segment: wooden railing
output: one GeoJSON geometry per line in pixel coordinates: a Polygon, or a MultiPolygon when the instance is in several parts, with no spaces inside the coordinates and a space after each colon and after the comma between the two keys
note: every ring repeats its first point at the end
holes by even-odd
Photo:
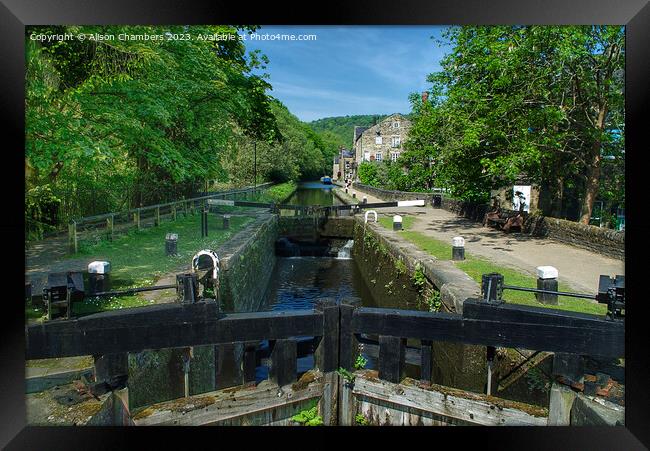
{"type": "Polygon", "coordinates": [[[78,251],[80,240],[92,238],[97,239],[105,238],[111,240],[118,234],[135,228],[139,230],[148,226],[157,226],[165,219],[176,220],[179,215],[187,216],[194,213],[201,208],[206,200],[215,198],[228,199],[240,199],[244,196],[269,188],[273,183],[266,183],[258,186],[219,192],[213,192],[203,196],[171,202],[147,206],[118,212],[114,212],[74,219],[68,225],[68,244],[69,252],[73,254],[78,251]]]}

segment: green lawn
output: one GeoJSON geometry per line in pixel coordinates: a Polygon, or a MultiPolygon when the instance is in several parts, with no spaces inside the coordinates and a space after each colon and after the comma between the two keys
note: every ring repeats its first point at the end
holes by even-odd
{"type": "MultiPolygon", "coordinates": [[[[68,257],[77,259],[86,256],[93,256],[111,262],[111,288],[116,290],[153,285],[161,276],[178,271],[184,266],[189,266],[191,257],[201,249],[216,249],[235,234],[246,224],[252,221],[252,217],[231,217],[229,230],[223,230],[221,218],[213,214],[209,215],[208,237],[201,238],[200,214],[179,217],[176,221],[163,222],[160,226],[138,231],[133,231],[113,241],[103,241],[97,244],[82,246],[79,253],[68,257]],[[165,237],[168,232],[178,233],[178,256],[171,257],[165,256],[165,237]]],[[[82,302],[73,304],[73,314],[79,315],[114,309],[148,305],[147,301],[136,295],[105,298],[87,298],[82,302]]],[[[28,315],[35,316],[37,312],[30,312],[28,315]]]]}
{"type": "MultiPolygon", "coordinates": [[[[482,275],[495,272],[503,274],[505,284],[532,288],[536,288],[536,277],[492,262],[486,259],[474,256],[466,252],[465,254],[466,260],[454,263],[461,269],[480,284],[482,275]]],[[[600,315],[606,314],[607,309],[606,305],[593,302],[589,300],[562,296],[558,297],[558,306],[550,306],[537,302],[534,293],[506,290],[503,297],[508,302],[532,306],[553,308],[600,315]]],[[[452,250],[451,243],[447,243],[410,229],[415,218],[410,216],[403,216],[403,231],[399,232],[401,236],[412,242],[422,249],[440,260],[451,260],[452,250]]],[[[392,229],[392,218],[382,217],[379,221],[384,227],[392,229]]],[[[565,284],[559,283],[559,291],[574,291],[565,284]]]]}
{"type": "MultiPolygon", "coordinates": [[[[380,216],[378,219],[379,223],[388,229],[392,230],[393,226],[393,216],[391,215],[390,217],[380,216]]],[[[414,220],[414,216],[402,216],[402,224],[403,230],[408,230],[412,225],[414,220]]]]}

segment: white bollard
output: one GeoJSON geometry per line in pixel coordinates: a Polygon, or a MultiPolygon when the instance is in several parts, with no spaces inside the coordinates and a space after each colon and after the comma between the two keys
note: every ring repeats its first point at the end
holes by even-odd
{"type": "Polygon", "coordinates": [[[366,204],[367,202],[367,196],[363,196],[362,201],[363,204],[366,204]]]}
{"type": "Polygon", "coordinates": [[[399,215],[394,215],[393,218],[393,229],[394,231],[398,231],[403,229],[402,224],[402,217],[399,215]]]}
{"type": "MultiPolygon", "coordinates": [[[[537,282],[537,288],[541,290],[552,291],[558,291],[558,271],[555,267],[549,266],[540,266],[536,268],[538,277],[537,282]]],[[[537,301],[544,304],[557,305],[558,303],[558,297],[556,294],[542,293],[536,293],[537,301]]]]}
{"type": "Polygon", "coordinates": [[[452,260],[464,260],[465,258],[464,237],[454,237],[452,240],[452,260]]]}

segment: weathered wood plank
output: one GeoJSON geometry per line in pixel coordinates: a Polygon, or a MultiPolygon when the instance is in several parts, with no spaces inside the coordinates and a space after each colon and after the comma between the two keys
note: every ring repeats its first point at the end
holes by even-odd
{"type": "Polygon", "coordinates": [[[285,385],[295,381],[297,372],[297,348],[295,340],[287,339],[281,339],[272,341],[271,364],[269,371],[269,379],[279,385],[285,385]]]}
{"type": "Polygon", "coordinates": [[[322,312],[323,318],[323,332],[315,353],[315,366],[323,373],[334,371],[339,367],[339,308],[335,300],[329,299],[320,299],[316,306],[316,310],[322,312]]]}
{"type": "Polygon", "coordinates": [[[319,415],[322,417],[324,425],[334,426],[338,425],[338,390],[339,384],[338,380],[339,374],[333,371],[324,374],[323,379],[324,383],[322,396],[318,404],[319,415]]]}
{"type": "Polygon", "coordinates": [[[124,352],[138,352],[142,350],[204,345],[286,338],[294,336],[322,336],[323,313],[312,311],[237,313],[218,316],[215,301],[204,301],[193,304],[171,304],[151,306],[107,312],[73,320],[60,320],[31,325],[26,328],[26,358],[30,359],[124,352]]]}
{"type": "Polygon", "coordinates": [[[379,335],[379,377],[385,380],[397,383],[402,379],[404,368],[404,360],[406,340],[399,337],[379,335]]]}
{"type": "Polygon", "coordinates": [[[351,426],[355,425],[355,415],[357,408],[356,398],[353,394],[353,389],[352,385],[342,377],[338,377],[338,399],[339,411],[338,420],[340,426],[351,426]]]}
{"type": "Polygon", "coordinates": [[[408,331],[408,337],[422,340],[445,341],[500,347],[512,347],[553,352],[563,352],[610,357],[618,357],[624,355],[624,325],[614,322],[609,322],[598,327],[590,326],[579,326],[556,325],[549,318],[548,323],[525,323],[497,320],[468,319],[452,313],[433,313],[416,311],[370,308],[359,308],[353,313],[353,333],[380,334],[398,336],[408,331]]]}
{"type": "Polygon", "coordinates": [[[244,350],[244,355],[242,363],[242,367],[244,383],[253,382],[256,380],[256,368],[257,364],[256,347],[256,343],[247,343],[244,350]]]}
{"type": "Polygon", "coordinates": [[[548,413],[546,409],[515,402],[436,385],[422,386],[412,379],[405,379],[402,384],[396,384],[366,376],[368,372],[357,372],[353,391],[353,395],[376,399],[392,403],[398,410],[400,406],[408,407],[463,421],[471,424],[495,426],[500,425],[546,425],[548,413]]]}
{"type": "Polygon", "coordinates": [[[295,413],[285,408],[289,406],[296,406],[295,410],[299,410],[302,402],[317,399],[323,395],[324,379],[322,374],[315,372],[311,382],[307,386],[297,383],[279,386],[271,381],[264,381],[257,386],[250,385],[207,393],[152,405],[134,414],[133,421],[135,425],[188,425],[253,424],[291,424],[290,418],[295,413]],[[285,415],[278,415],[281,410],[285,415]]]}
{"type": "Polygon", "coordinates": [[[358,351],[358,342],[352,330],[352,321],[353,313],[356,307],[354,305],[347,303],[342,303],[339,307],[340,314],[339,347],[339,365],[343,368],[350,371],[352,370],[358,351]]]}
{"type": "Polygon", "coordinates": [[[427,340],[421,340],[421,360],[420,364],[421,368],[421,374],[420,378],[422,382],[430,383],[432,379],[433,356],[432,347],[432,342],[427,340]]]}

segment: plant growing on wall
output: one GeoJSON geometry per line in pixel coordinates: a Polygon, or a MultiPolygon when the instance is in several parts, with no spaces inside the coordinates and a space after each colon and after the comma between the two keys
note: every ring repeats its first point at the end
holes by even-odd
{"type": "Polygon", "coordinates": [[[292,420],[304,426],[319,426],[323,425],[322,417],[317,414],[319,409],[315,405],[313,408],[299,412],[298,414],[292,417],[292,420]]]}
{"type": "Polygon", "coordinates": [[[363,414],[357,414],[355,417],[355,423],[360,426],[366,426],[370,424],[363,414]]]}
{"type": "Polygon", "coordinates": [[[368,362],[368,360],[361,355],[358,355],[356,359],[354,364],[354,368],[358,370],[363,369],[364,369],[366,365],[368,362]]]}
{"type": "Polygon", "coordinates": [[[417,262],[414,273],[412,277],[412,281],[413,285],[417,288],[418,292],[422,293],[426,285],[426,276],[425,276],[421,265],[417,262]]]}

